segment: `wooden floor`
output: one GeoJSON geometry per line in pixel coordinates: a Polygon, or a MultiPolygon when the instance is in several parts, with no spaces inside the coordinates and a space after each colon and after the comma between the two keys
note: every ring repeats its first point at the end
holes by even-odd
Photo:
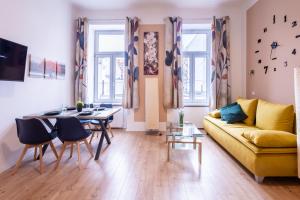
{"type": "MultiPolygon", "coordinates": [[[[252,199],[256,200],[283,199],[287,200],[300,199],[300,182],[297,178],[275,179],[267,178],[263,184],[257,184],[251,175],[208,136],[203,137],[203,157],[200,178],[197,160],[197,152],[192,150],[171,150],[171,161],[167,163],[167,150],[164,136],[151,136],[140,133],[131,133],[115,130],[115,136],[112,140],[112,144],[102,152],[99,161],[90,160],[89,153],[82,144],[82,163],[84,169],[79,170],[76,163],[77,155],[74,151],[73,159],[68,159],[69,149],[65,153],[58,171],[53,171],[55,164],[55,157],[49,149],[44,158],[46,165],[46,172],[41,176],[38,170],[39,162],[33,162],[31,156],[26,158],[17,174],[12,177],[10,169],[0,175],[0,199],[6,200],[21,199],[57,199],[61,200],[72,199],[100,199],[107,200],[120,199],[137,200],[150,199],[165,200],[169,199],[176,200],[194,199],[215,200],[224,199],[235,200],[252,199]]],[[[96,139],[92,147],[96,148],[96,139]]]]}

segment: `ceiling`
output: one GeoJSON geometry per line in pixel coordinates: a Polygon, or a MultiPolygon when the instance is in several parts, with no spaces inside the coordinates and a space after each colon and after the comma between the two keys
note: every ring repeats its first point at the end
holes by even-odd
{"type": "Polygon", "coordinates": [[[246,0],[68,0],[70,1],[75,5],[82,8],[96,10],[106,10],[121,9],[125,9],[139,7],[152,6],[150,7],[157,6],[169,7],[174,8],[172,7],[179,8],[210,8],[227,5],[240,5],[240,3],[248,1],[246,0]]]}

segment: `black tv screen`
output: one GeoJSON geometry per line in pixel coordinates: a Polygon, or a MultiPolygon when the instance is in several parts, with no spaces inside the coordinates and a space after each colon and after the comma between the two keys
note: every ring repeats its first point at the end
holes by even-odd
{"type": "Polygon", "coordinates": [[[0,38],[0,80],[11,81],[24,81],[25,70],[27,54],[27,47],[23,45],[19,44],[0,38]]]}

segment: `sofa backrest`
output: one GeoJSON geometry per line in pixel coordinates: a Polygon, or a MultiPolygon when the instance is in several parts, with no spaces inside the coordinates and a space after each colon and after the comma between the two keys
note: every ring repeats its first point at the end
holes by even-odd
{"type": "Polygon", "coordinates": [[[275,104],[265,101],[261,100],[259,100],[257,105],[256,120],[256,126],[261,129],[266,130],[273,130],[286,131],[291,133],[295,133],[295,128],[294,124],[295,118],[294,107],[293,105],[289,105],[275,104]]]}

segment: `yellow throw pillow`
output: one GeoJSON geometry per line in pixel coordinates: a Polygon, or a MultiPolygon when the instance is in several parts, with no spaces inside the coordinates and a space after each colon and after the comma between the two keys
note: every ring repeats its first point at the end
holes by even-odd
{"type": "Polygon", "coordinates": [[[245,132],[241,135],[244,137],[249,141],[259,147],[272,148],[282,148],[297,147],[297,139],[296,135],[288,132],[283,131],[265,130],[257,130],[253,131],[245,132]]]}
{"type": "Polygon", "coordinates": [[[244,123],[249,126],[253,126],[255,122],[257,106],[258,100],[256,99],[243,99],[239,98],[241,99],[237,99],[237,102],[241,107],[243,111],[248,117],[248,118],[244,120],[244,123]]]}
{"type": "Polygon", "coordinates": [[[210,116],[214,118],[221,118],[221,114],[219,110],[217,109],[209,113],[209,117],[210,116]]]}
{"type": "Polygon", "coordinates": [[[275,104],[271,103],[261,100],[258,101],[256,116],[256,126],[261,129],[268,130],[273,130],[286,131],[292,133],[293,133],[294,119],[294,106],[292,105],[287,105],[275,104]]]}

